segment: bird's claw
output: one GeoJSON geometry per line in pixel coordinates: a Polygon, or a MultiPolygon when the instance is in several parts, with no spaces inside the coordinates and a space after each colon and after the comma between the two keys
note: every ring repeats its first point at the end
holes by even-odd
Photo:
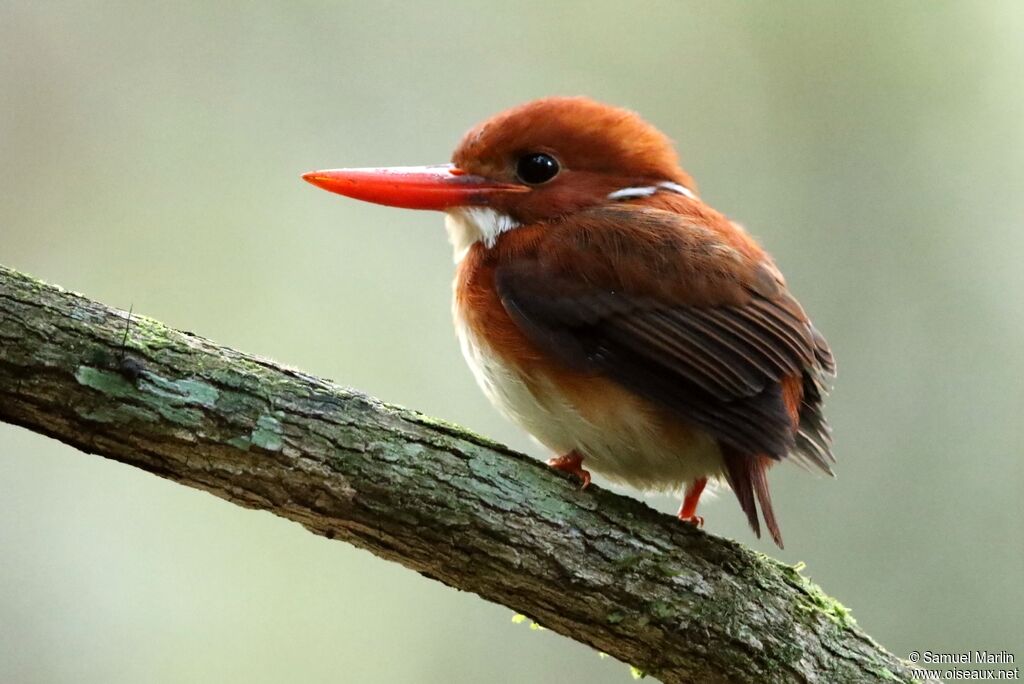
{"type": "Polygon", "coordinates": [[[568,454],[552,458],[546,462],[552,468],[574,475],[582,481],[581,491],[586,489],[591,484],[591,476],[589,472],[582,467],[583,457],[574,452],[568,454]]]}
{"type": "Polygon", "coordinates": [[[702,528],[704,525],[704,520],[703,516],[696,515],[692,515],[687,517],[680,515],[679,520],[683,523],[692,525],[698,528],[702,528]]]}

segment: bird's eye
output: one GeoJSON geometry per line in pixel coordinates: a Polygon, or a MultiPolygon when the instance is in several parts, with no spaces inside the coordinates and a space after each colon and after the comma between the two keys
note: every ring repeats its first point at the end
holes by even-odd
{"type": "Polygon", "coordinates": [[[544,183],[555,177],[560,169],[558,162],[550,155],[543,153],[528,153],[519,158],[516,169],[519,179],[528,184],[534,185],[544,183]]]}

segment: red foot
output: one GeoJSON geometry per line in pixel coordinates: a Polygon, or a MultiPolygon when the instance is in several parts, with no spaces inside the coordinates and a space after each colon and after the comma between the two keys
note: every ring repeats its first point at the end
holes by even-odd
{"type": "Polygon", "coordinates": [[[589,472],[582,467],[583,457],[576,452],[573,451],[565,455],[549,459],[546,463],[553,468],[579,477],[582,482],[581,490],[587,488],[591,482],[591,476],[589,472]]]}
{"type": "Polygon", "coordinates": [[[704,522],[704,518],[696,514],[696,512],[700,497],[707,483],[707,478],[699,478],[687,486],[684,499],[677,515],[682,522],[694,525],[697,527],[703,527],[704,522]]]}

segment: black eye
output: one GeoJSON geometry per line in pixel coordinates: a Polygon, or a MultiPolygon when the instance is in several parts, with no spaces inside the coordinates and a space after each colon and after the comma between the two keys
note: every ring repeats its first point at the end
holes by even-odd
{"type": "Polygon", "coordinates": [[[518,177],[527,184],[543,184],[556,176],[560,169],[558,162],[550,155],[543,153],[529,153],[519,158],[516,169],[518,177]]]}

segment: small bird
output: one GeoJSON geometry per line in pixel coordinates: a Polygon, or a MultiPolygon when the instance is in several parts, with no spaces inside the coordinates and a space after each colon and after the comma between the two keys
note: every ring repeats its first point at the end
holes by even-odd
{"type": "Polygon", "coordinates": [[[681,167],[670,140],[636,113],[581,97],[549,97],[508,109],[471,129],[457,146],[450,165],[320,170],[302,175],[308,182],[334,193],[389,206],[443,211],[456,265],[453,314],[461,350],[488,400],[555,454],[548,464],[590,483],[590,469],[613,481],[644,490],[684,493],[679,519],[703,526],[696,506],[708,480],[730,484],[755,534],[761,536],[757,505],[773,541],[784,546],[765,473],[785,457],[832,474],[831,433],[822,411],[827,378],[834,375],[834,360],[824,337],[814,328],[770,256],[742,228],[699,199],[694,181],[681,167]]]}

